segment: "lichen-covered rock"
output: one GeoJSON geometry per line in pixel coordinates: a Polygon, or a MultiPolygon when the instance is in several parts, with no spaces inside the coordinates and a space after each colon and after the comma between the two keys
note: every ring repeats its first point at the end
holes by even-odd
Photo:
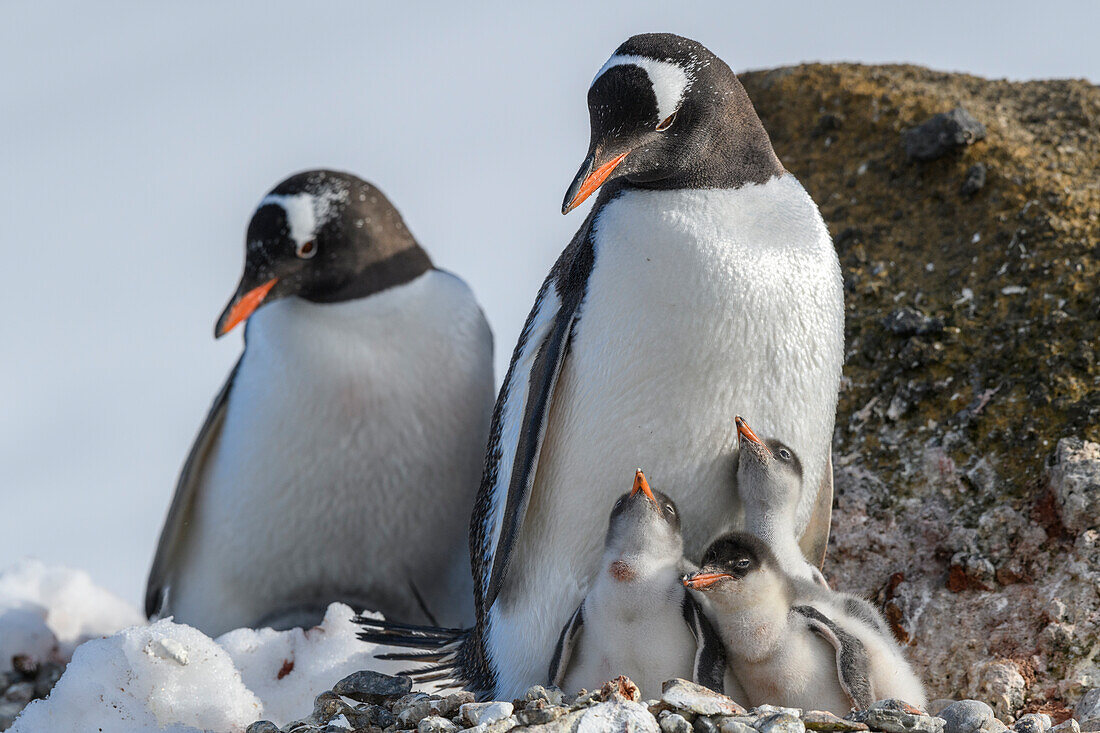
{"type": "Polygon", "coordinates": [[[1069,709],[1086,689],[1100,686],[1100,593],[1100,546],[1090,531],[1068,527],[1045,477],[1045,464],[1064,437],[1100,443],[1100,362],[1094,344],[1100,328],[1100,190],[1093,184],[1100,165],[1100,89],[1086,81],[1007,82],[904,66],[810,65],[741,75],[781,160],[818,202],[840,257],[845,286],[847,350],[834,444],[835,494],[833,530],[824,571],[834,586],[878,602],[934,698],[984,697],[970,692],[969,669],[983,662],[1012,663],[1026,682],[1022,710],[1069,709]],[[987,126],[985,140],[928,163],[911,164],[898,142],[902,131],[957,105],[987,126]],[[940,331],[902,336],[883,327],[883,318],[904,307],[944,323],[940,331]],[[967,197],[959,189],[978,162],[986,167],[985,185],[967,197]],[[844,121],[842,125],[818,125],[827,114],[844,121]]]}
{"type": "Polygon", "coordinates": [[[866,724],[873,730],[882,731],[886,733],[944,733],[944,719],[927,715],[907,703],[897,700],[883,700],[875,703],[868,709],[851,713],[848,718],[866,724]]]}
{"type": "Polygon", "coordinates": [[[1073,438],[1068,438],[1059,441],[1049,467],[1049,484],[1057,502],[1062,522],[1066,527],[1075,532],[1100,528],[1100,444],[1073,438]]]}
{"type": "Polygon", "coordinates": [[[799,716],[785,712],[778,712],[766,716],[757,720],[754,727],[760,733],[805,733],[806,728],[799,716]]]}
{"type": "Polygon", "coordinates": [[[841,718],[828,711],[809,710],[802,714],[801,719],[806,729],[815,731],[828,732],[851,732],[868,730],[868,725],[841,718]]]}
{"type": "Polygon", "coordinates": [[[705,687],[683,679],[675,679],[665,683],[662,687],[662,701],[676,709],[690,712],[697,715],[742,715],[747,711],[727,696],[719,694],[705,687]]]}
{"type": "Polygon", "coordinates": [[[332,689],[336,694],[362,702],[377,703],[388,697],[399,695],[404,695],[410,692],[412,687],[412,680],[405,676],[392,676],[372,671],[366,670],[353,673],[337,682],[332,689]]]}
{"type": "Polygon", "coordinates": [[[1046,733],[1052,726],[1052,721],[1049,715],[1045,713],[1030,713],[1021,716],[1014,722],[1012,729],[1018,733],[1046,733]]]}

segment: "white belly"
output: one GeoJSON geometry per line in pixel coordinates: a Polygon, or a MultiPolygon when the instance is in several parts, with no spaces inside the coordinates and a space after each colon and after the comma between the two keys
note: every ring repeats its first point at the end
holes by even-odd
{"type": "Polygon", "coordinates": [[[750,707],[768,704],[812,710],[825,710],[842,717],[850,712],[851,704],[841,687],[834,648],[826,641],[817,636],[795,617],[779,645],[769,657],[754,662],[732,661],[736,676],[745,692],[750,707]]]}
{"type": "Polygon", "coordinates": [[[233,387],[221,439],[208,462],[183,562],[170,589],[167,612],[212,634],[256,623],[275,614],[339,599],[379,609],[396,620],[422,618],[407,585],[412,578],[441,623],[454,624],[469,618],[468,520],[479,479],[493,395],[491,334],[473,297],[460,279],[432,270],[412,282],[357,301],[323,306],[292,297],[258,310],[250,322],[246,354],[233,387]]]}
{"type": "Polygon", "coordinates": [[[669,494],[680,506],[686,557],[696,562],[709,539],[741,521],[735,487],[736,413],[745,417],[760,436],[780,438],[801,456],[806,478],[798,516],[800,527],[808,520],[829,452],[843,353],[843,300],[838,259],[815,205],[794,178],[789,175],[764,185],[731,190],[627,192],[605,207],[597,221],[595,263],[571,347],[553,401],[528,512],[503,594],[492,611],[491,648],[508,651],[496,656],[499,695],[514,694],[542,678],[559,629],[585,593],[599,553],[613,499],[630,488],[635,467],[643,467],[653,486],[669,494]]]}

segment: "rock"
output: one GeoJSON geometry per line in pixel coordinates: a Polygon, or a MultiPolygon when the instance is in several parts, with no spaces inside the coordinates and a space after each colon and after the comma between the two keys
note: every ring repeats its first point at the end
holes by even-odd
{"type": "Polygon", "coordinates": [[[984,138],[986,133],[985,126],[974,118],[964,108],[958,107],[948,112],[935,115],[920,125],[903,131],[903,142],[907,157],[912,160],[928,161],[937,159],[958,148],[967,146],[984,138]]]}
{"type": "Polygon", "coordinates": [[[514,715],[518,725],[526,726],[547,724],[566,714],[569,710],[564,707],[545,704],[545,701],[537,701],[544,703],[543,705],[528,707],[514,715]]]}
{"type": "Polygon", "coordinates": [[[1049,715],[1045,713],[1029,713],[1018,718],[1011,728],[1019,733],[1044,733],[1050,729],[1053,724],[1049,715]]]}
{"type": "Polygon", "coordinates": [[[1050,729],[1050,733],[1081,733],[1081,728],[1077,720],[1071,718],[1058,725],[1054,726],[1050,729]]]}
{"type": "Polygon", "coordinates": [[[35,676],[34,683],[35,688],[34,695],[36,699],[46,697],[63,674],[65,669],[64,665],[53,662],[44,662],[39,668],[35,676]]]}
{"type": "Polygon", "coordinates": [[[339,695],[353,699],[357,701],[377,704],[383,702],[386,698],[407,695],[412,690],[412,679],[406,676],[392,676],[368,670],[364,670],[352,674],[342,679],[333,686],[333,692],[339,695]]]}
{"type": "Polygon", "coordinates": [[[944,719],[922,714],[917,708],[898,700],[885,700],[876,702],[867,710],[854,712],[849,715],[848,719],[864,723],[874,730],[880,730],[889,733],[944,733],[944,719]]]}
{"type": "Polygon", "coordinates": [[[353,708],[342,700],[340,696],[330,691],[326,691],[315,697],[312,718],[319,723],[327,723],[334,718],[347,712],[354,712],[353,708]]]}
{"type": "Polygon", "coordinates": [[[725,716],[718,719],[718,727],[719,733],[755,733],[755,727],[734,717],[725,716]]]}
{"type": "Polygon", "coordinates": [[[402,706],[394,705],[393,711],[396,716],[398,726],[403,729],[411,729],[416,728],[420,721],[424,718],[433,715],[432,705],[440,701],[425,697],[412,701],[402,706]]]}
{"type": "Polygon", "coordinates": [[[344,714],[352,724],[354,728],[360,728],[375,727],[384,729],[396,726],[396,718],[391,711],[382,706],[365,703],[359,703],[352,712],[344,714]]]}
{"type": "Polygon", "coordinates": [[[990,705],[998,716],[1006,717],[1015,714],[1023,705],[1026,688],[1026,683],[1015,664],[1002,661],[986,661],[972,666],[968,673],[969,686],[968,693],[972,698],[990,701],[990,705]]]}
{"type": "Polygon", "coordinates": [[[527,701],[541,700],[545,700],[552,705],[561,705],[563,701],[563,693],[559,688],[552,686],[535,685],[527,689],[524,696],[527,701]]]}
{"type": "MultiPolygon", "coordinates": [[[[1076,533],[1100,527],[1100,444],[1082,440],[1076,437],[1060,439],[1048,467],[1048,481],[1056,500],[1063,524],[1076,533]]],[[[1095,706],[1097,710],[1096,717],[1100,716],[1100,701],[1095,706]]]]}
{"type": "Polygon", "coordinates": [[[641,693],[637,686],[628,678],[624,676],[620,676],[604,684],[600,691],[600,698],[603,700],[609,700],[616,696],[629,701],[636,702],[641,699],[641,693]]]}
{"type": "MultiPolygon", "coordinates": [[[[528,726],[524,729],[524,733],[575,733],[580,721],[588,711],[589,707],[583,707],[568,712],[548,723],[528,726]]],[[[502,721],[493,725],[499,725],[505,721],[502,721]]],[[[486,733],[498,733],[495,731],[489,731],[486,733]]],[[[475,733],[482,732],[469,729],[475,733]]],[[[508,718],[507,720],[513,720],[513,718],[508,718]]]]}
{"type": "Polygon", "coordinates": [[[280,733],[279,727],[273,722],[265,720],[260,720],[252,723],[245,729],[245,733],[280,733]]]}
{"type": "Polygon", "coordinates": [[[1087,691],[1075,705],[1073,716],[1079,723],[1082,731],[1100,731],[1100,688],[1095,688],[1087,691]]]}
{"type": "Polygon", "coordinates": [[[658,717],[659,725],[662,733],[692,733],[693,729],[692,725],[681,715],[672,711],[666,710],[661,713],[658,717]]]}
{"type": "Polygon", "coordinates": [[[809,710],[803,713],[801,719],[806,729],[814,731],[832,732],[837,731],[843,732],[852,731],[868,731],[868,725],[841,718],[828,711],[809,710]]]}
{"type": "Polygon", "coordinates": [[[693,729],[694,733],[719,733],[718,725],[712,717],[700,715],[695,718],[693,725],[693,729]]]}
{"type": "Polygon", "coordinates": [[[945,707],[937,716],[945,720],[944,733],[973,733],[991,731],[991,721],[995,720],[994,712],[990,706],[983,702],[976,700],[962,700],[945,707]]]}
{"type": "Polygon", "coordinates": [[[473,693],[466,691],[461,691],[449,695],[443,698],[429,701],[429,709],[432,714],[447,718],[453,717],[459,710],[462,705],[475,702],[476,698],[473,693]]]}
{"type": "Polygon", "coordinates": [[[642,704],[633,701],[617,699],[613,699],[595,705],[584,710],[577,725],[576,733],[659,733],[660,729],[656,720],[642,704]]]}
{"type": "Polygon", "coordinates": [[[471,726],[476,726],[492,723],[507,718],[512,715],[514,708],[513,704],[508,702],[474,702],[461,705],[460,710],[460,716],[471,726]]]}
{"type": "Polygon", "coordinates": [[[960,193],[965,196],[971,196],[979,191],[985,186],[987,175],[987,168],[984,163],[978,162],[968,168],[966,174],[964,181],[960,188],[960,193]]]}
{"type": "Polygon", "coordinates": [[[755,707],[751,710],[751,714],[760,717],[781,713],[785,713],[797,717],[801,717],[802,710],[796,708],[784,707],[767,704],[763,704],[755,707]]]}
{"type": "Polygon", "coordinates": [[[9,687],[3,694],[3,701],[19,704],[24,706],[34,699],[34,684],[31,682],[19,682],[9,687]]]}
{"type": "Polygon", "coordinates": [[[418,723],[416,728],[419,733],[453,733],[459,729],[457,725],[446,718],[436,715],[430,715],[421,719],[418,723]]]}
{"type": "Polygon", "coordinates": [[[759,733],[805,733],[806,729],[801,719],[797,716],[787,712],[779,712],[771,714],[759,719],[754,726],[759,733]]]}
{"type": "Polygon", "coordinates": [[[719,694],[703,686],[681,679],[674,679],[664,683],[662,687],[662,701],[676,709],[688,711],[697,715],[744,715],[746,711],[739,705],[727,696],[719,694]]]}
{"type": "Polygon", "coordinates": [[[943,319],[930,317],[913,308],[904,307],[893,311],[882,320],[882,326],[892,333],[896,335],[905,337],[937,333],[941,332],[944,327],[943,319]]]}
{"type": "Polygon", "coordinates": [[[10,703],[0,702],[0,731],[4,731],[11,727],[14,721],[22,711],[24,706],[17,703],[10,703]]]}

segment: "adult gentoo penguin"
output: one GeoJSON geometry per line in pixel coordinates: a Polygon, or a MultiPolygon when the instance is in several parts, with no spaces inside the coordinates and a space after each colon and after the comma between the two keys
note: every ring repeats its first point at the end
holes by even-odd
{"type": "Polygon", "coordinates": [[[216,337],[247,320],[244,352],[216,399],[183,467],[146,588],[146,611],[149,616],[171,616],[212,636],[240,626],[283,628],[317,622],[330,602],[339,601],[402,618],[462,623],[472,618],[465,521],[477,490],[493,399],[492,334],[472,293],[460,278],[435,268],[388,199],[374,186],[348,174],[318,169],[289,177],[262,199],[248,226],[244,272],[238,288],[216,324],[216,337]]]}
{"type": "Polygon", "coordinates": [[[709,541],[741,520],[738,496],[731,488],[738,434],[730,417],[739,412],[764,416],[759,427],[800,452],[808,490],[799,498],[795,525],[807,556],[819,563],[826,543],[831,505],[830,447],[843,353],[843,296],[838,259],[817,207],[796,179],[782,167],[740,81],[724,62],[698,43],[669,33],[632,36],[601,67],[588,91],[592,141],[587,156],[565,198],[566,213],[602,186],[596,204],[543,283],[514,351],[497,403],[470,537],[478,621],[470,634],[453,637],[455,672],[472,689],[507,700],[544,677],[559,630],[576,608],[597,571],[602,550],[603,520],[617,496],[618,477],[643,461],[653,466],[655,483],[675,489],[682,517],[686,556],[697,557],[709,541]]]}
{"type": "Polygon", "coordinates": [[[766,704],[825,710],[844,716],[851,709],[864,709],[878,699],[897,698],[922,708],[927,704],[924,690],[880,614],[867,601],[791,577],[785,574],[765,541],[747,533],[731,533],[716,540],[705,553],[700,570],[684,578],[684,584],[706,597],[714,625],[726,649],[731,667],[751,706],[766,704]]]}
{"type": "Polygon", "coordinates": [[[599,571],[584,599],[562,629],[550,664],[549,682],[572,694],[582,689],[596,689],[617,675],[627,675],[646,695],[658,696],[663,682],[675,678],[689,679],[723,693],[727,666],[723,645],[691,593],[680,582],[685,569],[679,514],[674,502],[660,491],[653,491],[639,468],[631,491],[620,496],[612,507],[599,571]]]}

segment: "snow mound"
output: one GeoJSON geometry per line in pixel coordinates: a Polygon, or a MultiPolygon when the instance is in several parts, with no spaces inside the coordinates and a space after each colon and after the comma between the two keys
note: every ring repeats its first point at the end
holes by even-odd
{"type": "Polygon", "coordinates": [[[244,682],[263,702],[263,717],[281,726],[312,711],[314,697],[351,673],[366,669],[393,674],[408,668],[409,662],[379,661],[372,656],[381,649],[377,646],[356,639],[358,627],[351,621],[353,610],[344,604],[334,603],[328,609],[321,625],[306,630],[294,629],[286,631],[239,629],[224,634],[216,640],[228,653],[239,670],[244,682]]]}
{"type": "Polygon", "coordinates": [[[12,670],[12,656],[26,655],[35,663],[47,661],[66,662],[77,646],[89,639],[110,635],[123,628],[144,623],[144,618],[131,606],[113,594],[95,585],[87,573],[62,567],[51,567],[37,560],[25,559],[0,572],[0,673],[12,670]]]}
{"type": "Polygon", "coordinates": [[[67,669],[47,699],[32,702],[16,720],[11,733],[43,733],[50,731],[101,730],[117,733],[136,733],[159,729],[172,733],[191,733],[198,730],[241,731],[262,713],[262,703],[245,686],[229,655],[211,639],[195,629],[163,620],[148,626],[132,627],[109,638],[89,641],[77,648],[67,669]]]}
{"type": "Polygon", "coordinates": [[[105,639],[88,641],[77,649],[64,675],[47,698],[31,703],[16,721],[11,733],[49,733],[53,731],[92,730],[131,733],[160,729],[173,733],[195,733],[202,730],[240,733],[250,722],[263,718],[282,725],[311,713],[314,697],[350,673],[367,668],[394,674],[409,663],[378,661],[372,656],[382,648],[357,640],[352,608],[336,602],[330,606],[321,625],[307,630],[237,629],[213,640],[193,628],[165,619],[150,625],[132,627],[105,639]]]}

